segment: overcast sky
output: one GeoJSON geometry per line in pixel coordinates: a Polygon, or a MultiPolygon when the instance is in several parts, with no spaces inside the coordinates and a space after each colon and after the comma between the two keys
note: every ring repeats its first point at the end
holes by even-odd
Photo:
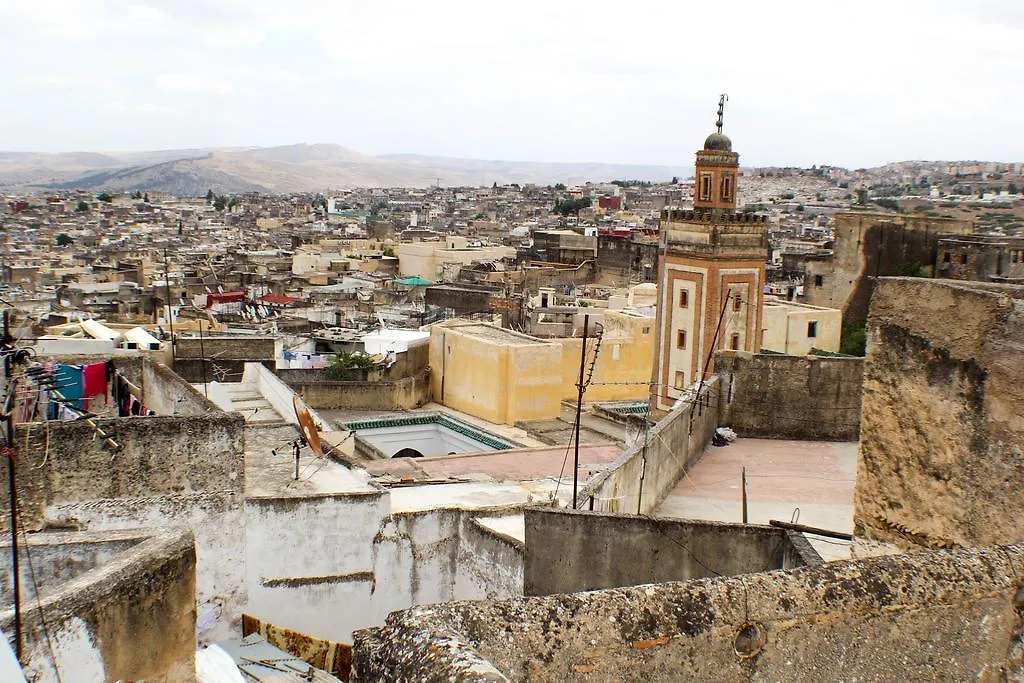
{"type": "Polygon", "coordinates": [[[713,128],[718,94],[729,93],[724,126],[745,165],[875,165],[903,159],[984,159],[1024,162],[1024,4],[1021,0],[877,1],[586,2],[387,2],[383,0],[178,0],[146,3],[127,0],[1,0],[0,5],[0,151],[105,151],[334,142],[368,154],[403,152],[490,159],[685,164],[713,128]]]}

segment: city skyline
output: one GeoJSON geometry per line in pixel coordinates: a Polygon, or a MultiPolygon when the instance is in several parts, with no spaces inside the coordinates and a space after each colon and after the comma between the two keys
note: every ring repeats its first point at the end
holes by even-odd
{"type": "Polygon", "coordinates": [[[473,159],[678,165],[691,160],[695,141],[713,131],[718,94],[728,92],[724,131],[740,143],[743,166],[807,166],[825,164],[857,168],[910,159],[1024,160],[1024,124],[1018,120],[1024,96],[1013,86],[1024,74],[1024,10],[1010,3],[991,0],[962,8],[953,3],[862,3],[859,13],[800,1],[782,7],[738,2],[726,14],[703,6],[669,5],[646,13],[623,13],[614,5],[545,6],[523,3],[507,11],[483,11],[473,5],[340,7],[328,2],[291,4],[286,12],[267,2],[174,3],[172,7],[126,2],[32,2],[0,7],[0,21],[15,27],[1,52],[13,69],[0,108],[0,150],[51,152],[272,146],[299,143],[336,143],[367,154],[411,153],[473,159]]]}

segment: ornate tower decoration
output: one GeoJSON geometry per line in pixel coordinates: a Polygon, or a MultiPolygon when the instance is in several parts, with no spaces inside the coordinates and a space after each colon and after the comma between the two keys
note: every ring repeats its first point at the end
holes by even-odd
{"type": "Polygon", "coordinates": [[[722,351],[759,351],[761,343],[763,293],[768,246],[766,217],[737,211],[739,155],[732,151],[732,141],[722,132],[726,94],[719,99],[715,132],[706,138],[703,148],[696,152],[693,208],[667,207],[660,215],[661,254],[659,261],[658,345],[654,365],[654,407],[667,411],[687,387],[713,374],[715,353],[722,351]]]}

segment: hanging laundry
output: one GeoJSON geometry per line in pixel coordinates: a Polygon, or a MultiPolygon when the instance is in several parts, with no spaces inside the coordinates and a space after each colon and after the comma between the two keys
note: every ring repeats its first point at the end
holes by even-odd
{"type": "Polygon", "coordinates": [[[59,364],[54,374],[55,380],[55,387],[74,407],[82,408],[82,400],[84,393],[84,384],[82,370],[81,366],[59,364]]]}
{"type": "MultiPolygon", "coordinates": [[[[107,362],[101,362],[85,365],[82,370],[83,382],[83,397],[87,399],[102,396],[105,402],[107,391],[107,362]]],[[[98,401],[86,401],[86,407],[95,410],[98,401]]]]}

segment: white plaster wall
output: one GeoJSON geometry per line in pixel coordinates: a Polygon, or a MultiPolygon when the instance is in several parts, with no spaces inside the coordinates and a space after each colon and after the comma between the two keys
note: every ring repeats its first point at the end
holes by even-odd
{"type": "MultiPolygon", "coordinates": [[[[243,372],[242,382],[255,384],[263,398],[268,401],[286,423],[297,425],[298,421],[295,412],[293,400],[295,392],[269,369],[260,363],[246,363],[243,372]]],[[[308,409],[315,423],[321,427],[321,431],[331,431],[331,423],[323,419],[314,410],[308,409]]]]}
{"type": "Polygon", "coordinates": [[[24,663],[23,671],[27,680],[35,682],[92,683],[106,680],[105,671],[101,653],[93,635],[85,621],[73,616],[59,624],[49,624],[54,652],[53,658],[45,639],[41,639],[24,653],[24,663]],[[54,667],[54,657],[56,661],[56,671],[54,667]]]}
{"type": "Polygon", "coordinates": [[[352,629],[369,625],[369,606],[373,585],[374,540],[389,509],[388,497],[384,492],[367,494],[308,497],[252,498],[245,503],[245,545],[246,584],[250,613],[278,625],[327,638],[349,641],[352,629]]]}
{"type": "Polygon", "coordinates": [[[246,603],[244,509],[238,496],[226,493],[210,493],[178,496],[165,496],[142,499],[120,499],[98,500],[52,506],[46,509],[47,518],[73,522],[93,531],[187,526],[191,528],[195,537],[197,560],[196,598],[198,603],[197,628],[199,640],[210,641],[238,637],[241,612],[246,603]]]}

